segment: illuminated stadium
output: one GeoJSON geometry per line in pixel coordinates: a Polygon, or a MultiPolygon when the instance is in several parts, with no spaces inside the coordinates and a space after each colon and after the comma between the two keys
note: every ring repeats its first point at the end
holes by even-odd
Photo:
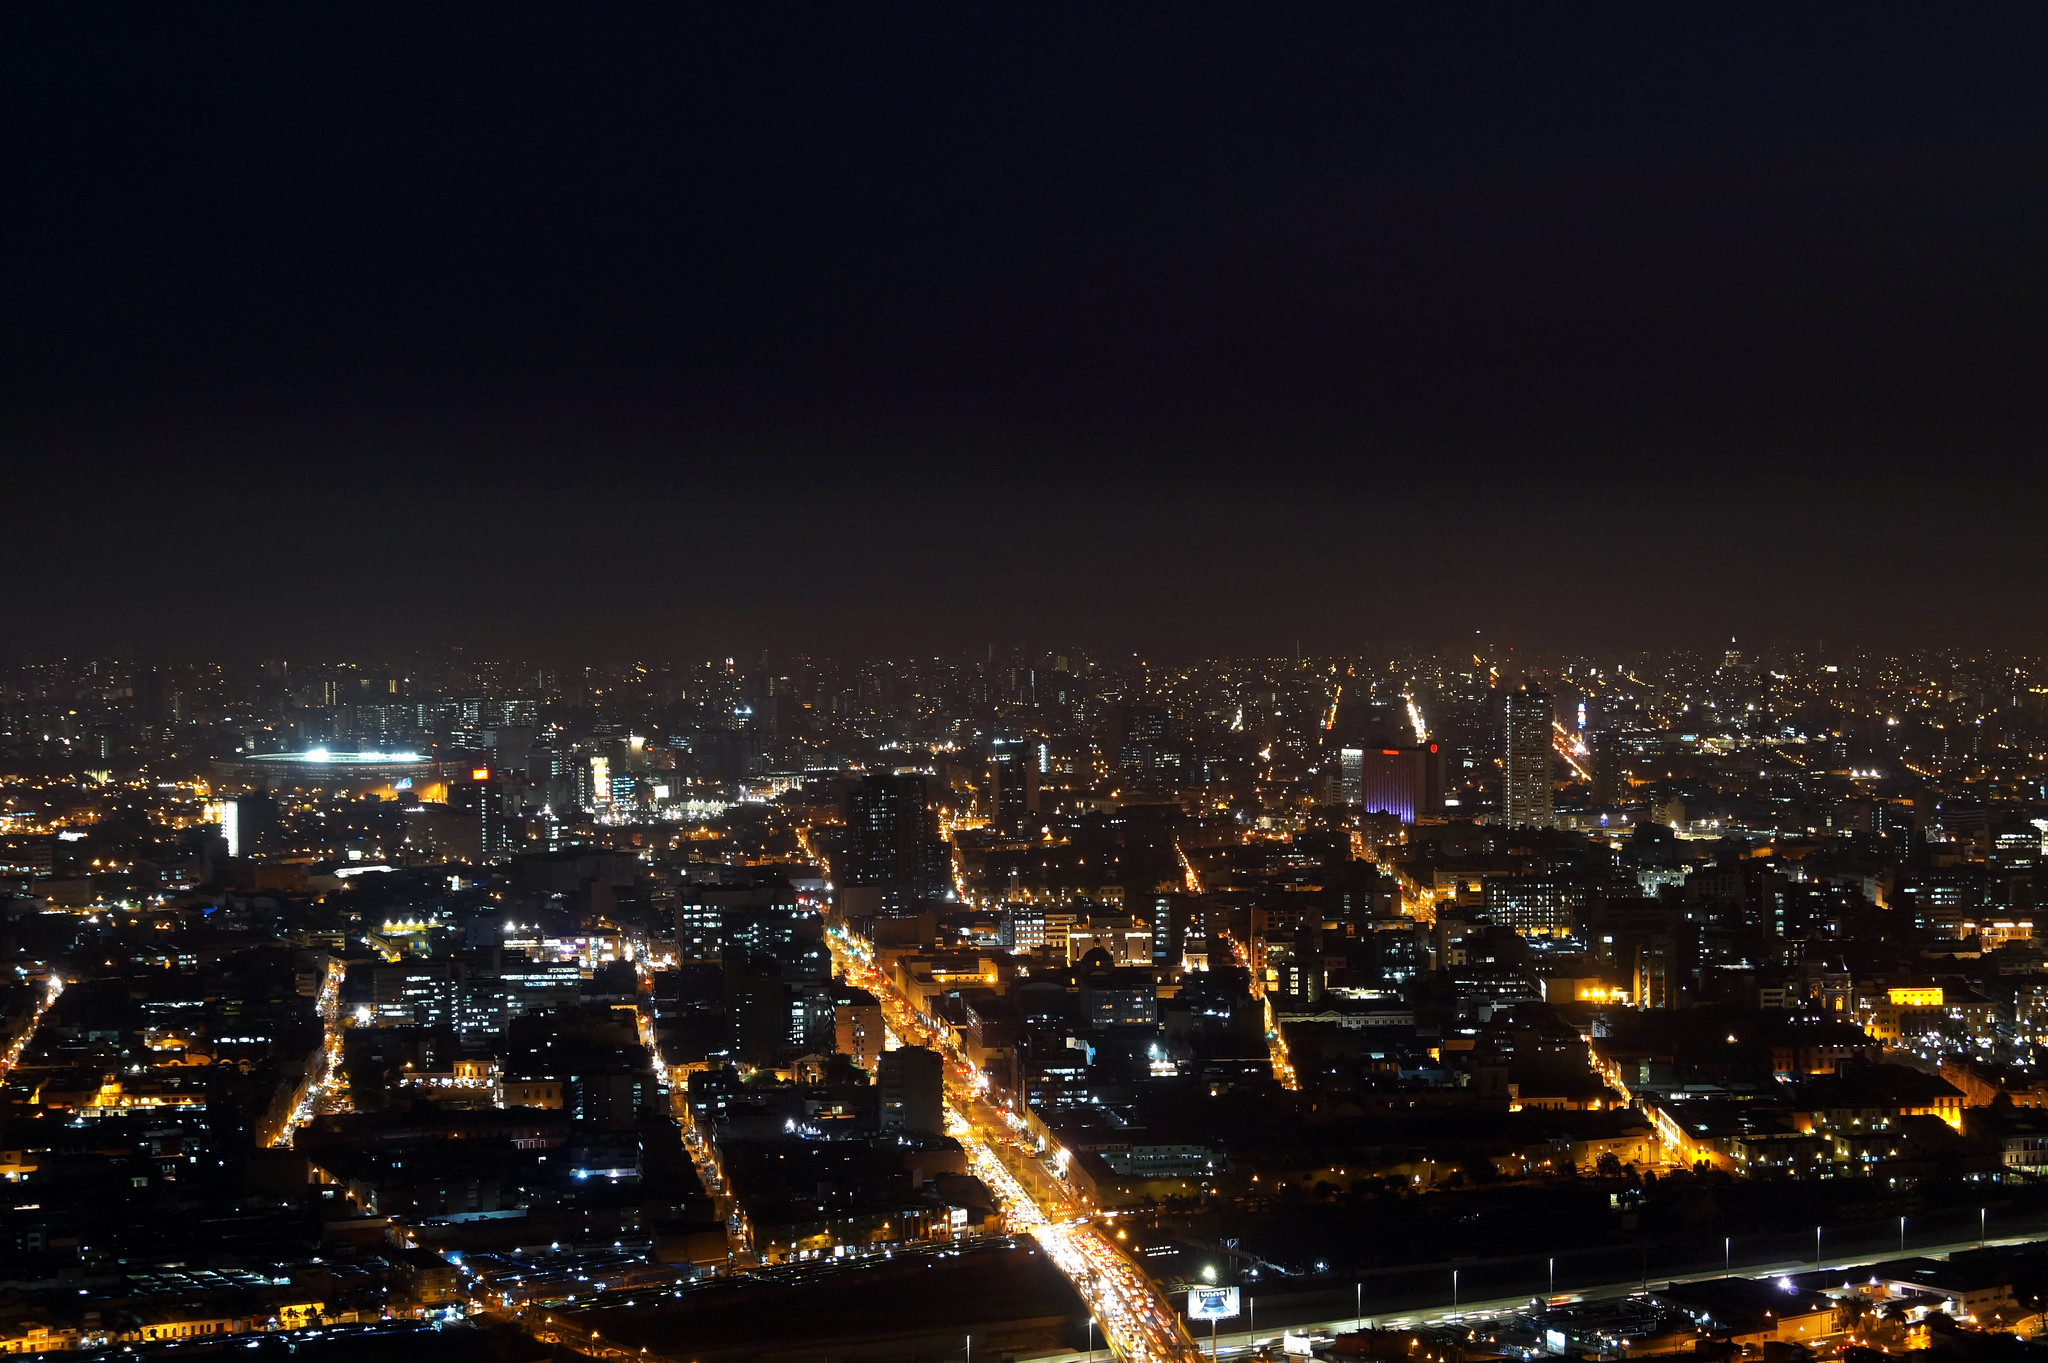
{"type": "Polygon", "coordinates": [[[254,754],[219,760],[215,764],[216,775],[223,785],[259,789],[394,794],[421,789],[438,779],[438,763],[416,752],[381,752],[337,751],[318,748],[303,752],[254,754]]]}

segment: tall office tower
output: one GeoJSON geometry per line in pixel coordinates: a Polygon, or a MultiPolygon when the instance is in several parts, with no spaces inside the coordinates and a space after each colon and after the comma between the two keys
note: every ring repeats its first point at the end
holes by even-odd
{"type": "Polygon", "coordinates": [[[1356,746],[1345,746],[1339,750],[1338,777],[1338,802],[1353,806],[1359,803],[1362,791],[1364,756],[1364,748],[1356,746]]]}
{"type": "Polygon", "coordinates": [[[1610,731],[1589,735],[1593,797],[1595,805],[1608,806],[1621,803],[1629,788],[1625,754],[1619,733],[1610,731]]]}
{"type": "Polygon", "coordinates": [[[241,858],[271,855],[280,850],[279,809],[277,800],[268,793],[258,792],[233,801],[234,814],[232,824],[223,819],[223,836],[230,840],[230,856],[241,858]]]}
{"type": "Polygon", "coordinates": [[[727,962],[774,963],[786,981],[823,982],[831,977],[831,961],[823,940],[823,923],[816,911],[799,902],[786,886],[749,890],[697,891],[705,898],[721,899],[720,955],[727,962]]]}
{"type": "Polygon", "coordinates": [[[1166,968],[1178,964],[1178,934],[1185,925],[1186,912],[1175,912],[1175,895],[1160,893],[1152,896],[1149,922],[1152,945],[1152,963],[1155,968],[1166,968]]]}
{"type": "Polygon", "coordinates": [[[922,901],[943,895],[950,884],[950,857],[939,832],[937,814],[928,796],[927,776],[914,772],[868,774],[849,792],[847,816],[849,835],[846,884],[875,892],[875,907],[890,913],[916,913],[922,901]]]}
{"type": "Polygon", "coordinates": [[[1553,790],[1551,777],[1553,702],[1547,691],[1526,682],[1506,696],[1502,806],[1503,822],[1509,827],[1550,827],[1553,823],[1553,790]]]}
{"type": "Polygon", "coordinates": [[[996,831],[1007,836],[1024,830],[1028,815],[1037,813],[1039,808],[1039,744],[1025,740],[999,737],[992,741],[990,763],[991,789],[991,811],[996,831]]]}
{"type": "Polygon", "coordinates": [[[600,755],[588,757],[586,761],[578,763],[575,770],[576,788],[576,802],[580,808],[594,812],[608,812],[612,801],[610,757],[600,755]]]}
{"type": "Polygon", "coordinates": [[[1164,710],[1150,706],[1126,704],[1117,707],[1118,749],[1118,766],[1126,777],[1141,779],[1151,776],[1158,765],[1169,734],[1168,716],[1164,710]]]}
{"type": "Polygon", "coordinates": [[[465,858],[483,862],[505,861],[513,851],[513,829],[506,811],[506,795],[503,784],[490,767],[471,768],[467,779],[452,777],[447,781],[447,806],[450,812],[475,821],[475,835],[472,840],[465,832],[462,842],[473,843],[473,850],[465,849],[465,858]]]}

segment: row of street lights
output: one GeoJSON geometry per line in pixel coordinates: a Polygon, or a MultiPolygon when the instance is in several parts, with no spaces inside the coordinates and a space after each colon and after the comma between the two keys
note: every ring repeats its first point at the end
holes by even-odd
{"type": "MultiPolygon", "coordinates": [[[[1461,1288],[1460,1269],[1451,1270],[1451,1307],[1454,1313],[1459,1309],[1461,1288]]],[[[1354,1329],[1363,1329],[1362,1283],[1355,1283],[1354,1329]]],[[[1817,1224],[1814,1228],[1814,1266],[1819,1269],[1822,1261],[1823,1227],[1817,1224]]],[[[1556,1257],[1551,1255],[1547,1260],[1548,1274],[1548,1299],[1556,1298],[1556,1257]]],[[[1899,1249],[1902,1256],[1906,1251],[1908,1217],[1902,1215],[1899,1219],[1899,1249]]],[[[1724,1237],[1724,1272],[1732,1272],[1732,1236],[1724,1237]]],[[[1988,1208],[1980,1207],[1979,1242],[1988,1239],[1988,1208]]],[[[1644,1277],[1647,1283],[1647,1266],[1644,1277]]]]}
{"type": "MultiPolygon", "coordinates": [[[[1362,1282],[1355,1282],[1354,1330],[1364,1329],[1362,1282]]],[[[1461,1288],[1461,1270],[1455,1268],[1451,1270],[1452,1309],[1455,1313],[1459,1309],[1461,1288]]],[[[1551,1255],[1547,1261],[1549,1291],[1547,1300],[1556,1298],[1556,1257],[1551,1255]]],[[[1823,1227],[1817,1224],[1814,1228],[1815,1244],[1814,1262],[1817,1269],[1822,1263],[1823,1227]]],[[[1732,1236],[1724,1237],[1724,1272],[1732,1272],[1732,1236]]],[[[1980,1208],[1979,1241],[1988,1239],[1988,1208],[1980,1208]]],[[[1899,1219],[1900,1253],[1905,1253],[1908,1218],[1902,1215],[1899,1219]]],[[[1092,1359],[1094,1351],[1094,1323],[1092,1314],[1088,1321],[1088,1356],[1092,1359]]],[[[1252,1332],[1256,1334],[1255,1299],[1248,1299],[1252,1332]]]]}

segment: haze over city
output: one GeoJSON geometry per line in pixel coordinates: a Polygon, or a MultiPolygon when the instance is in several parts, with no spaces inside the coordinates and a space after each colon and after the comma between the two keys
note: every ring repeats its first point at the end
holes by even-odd
{"type": "Polygon", "coordinates": [[[1532,1363],[1684,1356],[1710,1363],[2032,1363],[2048,1321],[2048,603],[2040,592],[2048,34],[2039,11],[1992,7],[774,7],[15,8],[0,15],[0,438],[9,516],[0,611],[0,1353],[662,1363],[1532,1363]]]}

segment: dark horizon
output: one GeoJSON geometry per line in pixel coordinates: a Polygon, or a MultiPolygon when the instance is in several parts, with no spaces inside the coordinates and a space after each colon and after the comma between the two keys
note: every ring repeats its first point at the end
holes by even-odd
{"type": "Polygon", "coordinates": [[[2038,13],[1843,7],[1749,14],[1130,10],[663,13],[339,16],[134,10],[120,22],[24,11],[6,17],[7,218],[0,431],[14,494],[5,652],[233,656],[435,647],[545,656],[953,650],[1013,639],[1193,654],[1350,650],[1367,639],[1492,636],[1534,647],[1655,647],[1736,636],[2027,647],[2048,632],[2035,569],[2048,291],[2038,252],[2048,128],[2038,13]]]}

